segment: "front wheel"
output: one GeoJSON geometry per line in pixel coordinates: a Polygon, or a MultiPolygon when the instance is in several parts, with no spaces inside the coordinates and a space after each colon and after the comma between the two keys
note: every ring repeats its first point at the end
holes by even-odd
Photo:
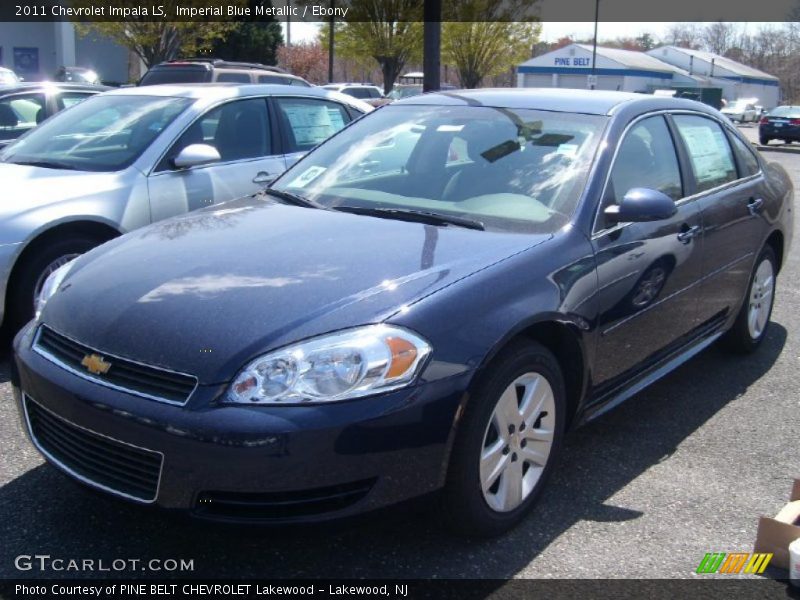
{"type": "Polygon", "coordinates": [[[12,336],[33,317],[35,303],[47,277],[59,267],[101,243],[101,241],[87,236],[69,236],[49,243],[23,258],[21,263],[15,267],[15,274],[10,282],[8,310],[4,322],[4,327],[12,336]]]}
{"type": "Polygon", "coordinates": [[[547,349],[537,343],[516,343],[504,350],[492,362],[474,388],[452,451],[446,486],[443,493],[443,517],[454,532],[464,535],[486,537],[502,534],[518,523],[531,509],[545,484],[560,449],[566,418],[566,401],[563,378],[557,360],[547,349]]]}
{"type": "Polygon", "coordinates": [[[727,333],[725,337],[725,345],[731,350],[741,353],[749,353],[756,350],[765,337],[768,327],[774,302],[775,283],[777,271],[775,254],[771,246],[766,246],[762,251],[756,261],[745,300],[733,326],[727,333]]]}

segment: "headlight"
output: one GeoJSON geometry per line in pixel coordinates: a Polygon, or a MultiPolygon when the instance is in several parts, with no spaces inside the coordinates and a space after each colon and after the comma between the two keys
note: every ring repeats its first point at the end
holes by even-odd
{"type": "Polygon", "coordinates": [[[420,366],[432,349],[427,342],[408,330],[393,326],[373,325],[328,335],[286,347],[253,360],[235,378],[227,393],[227,402],[261,404],[321,403],[350,399],[400,388],[412,382],[420,366]]]}
{"type": "Polygon", "coordinates": [[[38,296],[35,301],[35,319],[38,320],[45,305],[49,299],[56,292],[74,264],[74,259],[52,272],[46,279],[38,296]]]}

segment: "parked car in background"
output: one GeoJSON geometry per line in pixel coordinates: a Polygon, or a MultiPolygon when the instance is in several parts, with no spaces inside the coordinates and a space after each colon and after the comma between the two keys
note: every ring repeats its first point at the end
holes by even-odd
{"type": "Polygon", "coordinates": [[[373,108],[355,98],[315,88],[257,85],[212,84],[188,86],[156,86],[121,88],[95,97],[51,119],[0,152],[0,179],[6,201],[0,205],[0,314],[13,330],[31,317],[35,300],[48,274],[73,257],[113,237],[149,223],[201,207],[258,192],[314,146],[373,108]]]}
{"type": "Polygon", "coordinates": [[[766,113],[759,121],[759,140],[760,144],[765,145],[769,144],[772,140],[777,139],[789,143],[796,141],[800,141],[800,106],[787,105],[777,107],[766,113]]]}
{"type": "Polygon", "coordinates": [[[74,105],[98,93],[111,89],[103,86],[71,83],[32,82],[7,85],[0,85],[0,148],[4,147],[46,119],[59,111],[74,105]]]}
{"type": "Polygon", "coordinates": [[[207,519],[272,522],[311,521],[344,517],[438,491],[443,520],[462,535],[497,535],[516,525],[529,512],[556,466],[565,431],[618,405],[718,340],[739,353],[754,352],[767,336],[779,269],[789,255],[794,222],[792,182],[785,170],[760,158],[746,138],[717,111],[698,102],[630,93],[557,89],[515,89],[426,94],[383,107],[322,144],[280,177],[264,194],[159,223],[109,243],[57,270],[44,285],[38,318],[16,338],[16,403],[33,443],[49,462],[85,484],[130,501],[183,510],[207,519]],[[402,133],[402,149],[386,153],[402,133]]]}
{"type": "Polygon", "coordinates": [[[719,111],[733,121],[738,123],[753,122],[757,122],[760,116],[760,112],[757,108],[754,100],[745,100],[741,99],[730,102],[719,111]]]}
{"type": "Polygon", "coordinates": [[[138,85],[205,83],[274,84],[290,85],[302,87],[311,87],[310,83],[300,77],[293,75],[278,67],[252,63],[226,61],[219,59],[189,58],[164,62],[151,67],[140,80],[138,85]]]}
{"type": "Polygon", "coordinates": [[[100,85],[101,81],[99,76],[96,71],[88,68],[72,66],[66,67],[62,65],[53,76],[53,80],[59,82],[65,82],[82,83],[96,85],[100,85]]]}
{"type": "Polygon", "coordinates": [[[321,86],[325,89],[342,93],[358,98],[368,103],[373,106],[379,106],[388,102],[380,88],[372,84],[350,83],[337,83],[321,86]]]}
{"type": "MultiPolygon", "coordinates": [[[[391,91],[385,97],[391,101],[394,101],[422,94],[423,92],[423,86],[420,84],[395,84],[391,91]]],[[[440,86],[440,91],[451,91],[457,89],[455,86],[445,84],[440,86]]]]}
{"type": "Polygon", "coordinates": [[[20,82],[19,78],[14,71],[6,68],[0,67],[0,85],[15,84],[20,82]]]}

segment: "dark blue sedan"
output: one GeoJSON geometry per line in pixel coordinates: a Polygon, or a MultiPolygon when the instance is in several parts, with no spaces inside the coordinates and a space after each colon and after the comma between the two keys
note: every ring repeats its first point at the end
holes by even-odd
{"type": "Polygon", "coordinates": [[[761,145],[766,145],[775,138],[781,140],[785,143],[790,143],[796,141],[800,141],[800,106],[780,106],[775,108],[761,118],[759,122],[759,141],[761,145]]]}
{"type": "Polygon", "coordinates": [[[488,536],[508,530],[530,510],[555,466],[565,432],[631,396],[718,340],[736,352],[754,352],[767,333],[777,278],[792,241],[792,185],[781,167],[766,163],[720,113],[694,101],[619,93],[519,89],[451,92],[413,97],[379,109],[323,143],[262,193],[135,231],[86,254],[53,273],[44,286],[36,317],[15,339],[15,387],[23,422],[32,442],[51,464],[91,487],[134,501],[185,510],[207,519],[266,522],[312,521],[350,515],[437,491],[445,520],[458,532],[488,536]]]}

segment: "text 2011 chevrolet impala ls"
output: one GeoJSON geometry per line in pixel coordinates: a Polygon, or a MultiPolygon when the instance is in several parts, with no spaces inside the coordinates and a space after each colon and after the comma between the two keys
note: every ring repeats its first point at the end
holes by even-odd
{"type": "Polygon", "coordinates": [[[86,484],[125,498],[222,520],[309,521],[349,515],[437,491],[448,522],[459,532],[487,536],[505,531],[528,513],[553,468],[566,430],[634,394],[717,340],[738,351],[755,351],[767,333],[777,277],[792,238],[792,185],[782,168],[764,162],[720,113],[693,101],[618,93],[547,90],[484,90],[419,96],[384,107],[353,124],[310,153],[263,193],[150,226],[97,248],[51,274],[40,297],[37,318],[16,337],[16,386],[23,421],[33,443],[52,464],[86,484]]]}

